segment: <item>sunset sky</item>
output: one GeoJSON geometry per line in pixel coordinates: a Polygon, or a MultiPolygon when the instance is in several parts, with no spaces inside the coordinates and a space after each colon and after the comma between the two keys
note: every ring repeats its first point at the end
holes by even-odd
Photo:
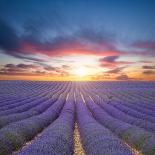
{"type": "Polygon", "coordinates": [[[26,80],[155,80],[155,0],[0,0],[0,79],[6,80],[9,79],[15,80],[19,79],[26,80]]]}

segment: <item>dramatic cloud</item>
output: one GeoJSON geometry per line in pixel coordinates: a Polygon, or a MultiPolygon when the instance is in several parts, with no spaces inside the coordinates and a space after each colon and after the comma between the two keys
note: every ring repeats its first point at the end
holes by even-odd
{"type": "Polygon", "coordinates": [[[62,77],[73,77],[73,81],[76,77],[74,73],[78,67],[85,68],[87,75],[95,79],[106,80],[115,80],[117,76],[123,79],[128,75],[135,77],[142,74],[143,70],[144,72],[143,76],[150,75],[153,80],[155,66],[153,58],[155,57],[155,49],[154,20],[154,2],[143,1],[140,3],[136,0],[132,6],[129,1],[123,3],[119,3],[115,1],[108,1],[94,0],[90,1],[78,0],[79,1],[67,0],[55,1],[49,0],[45,1],[41,0],[36,1],[24,0],[1,0],[0,5],[0,75],[39,75],[52,77],[53,76],[61,78],[62,77]],[[138,69],[140,65],[142,69],[138,69]]]}
{"type": "Polygon", "coordinates": [[[73,55],[94,55],[103,56],[120,55],[124,53],[120,51],[115,47],[115,41],[111,39],[111,34],[105,34],[105,32],[103,32],[99,33],[99,32],[92,29],[82,29],[72,33],[73,34],[67,35],[69,34],[64,34],[46,39],[42,37],[39,31],[34,26],[27,26],[25,31],[24,31],[22,35],[19,36],[15,30],[11,25],[7,23],[3,20],[0,20],[0,47],[4,53],[18,58],[31,60],[38,61],[41,59],[33,58],[32,55],[36,55],[41,54],[46,55],[50,57],[58,56],[73,55]]]}
{"type": "Polygon", "coordinates": [[[88,37],[84,37],[81,35],[79,36],[74,34],[71,35],[67,35],[56,37],[43,43],[37,40],[34,40],[24,39],[21,45],[20,51],[24,54],[36,54],[38,53],[47,55],[51,57],[55,56],[74,55],[102,55],[100,56],[115,55],[113,54],[119,55],[123,53],[119,51],[115,48],[114,43],[111,42],[105,39],[104,41],[99,35],[97,39],[97,33],[94,41],[94,42],[88,37]]]}
{"type": "MultiPolygon", "coordinates": [[[[119,50],[116,40],[114,39],[114,35],[103,31],[99,31],[92,29],[81,29],[70,34],[69,35],[65,33],[54,36],[47,39],[44,38],[38,29],[40,29],[37,23],[36,27],[33,25],[27,25],[24,27],[25,31],[19,36],[13,27],[9,24],[3,20],[0,20],[0,34],[1,32],[0,41],[0,47],[3,51],[3,52],[7,54],[18,58],[31,60],[38,61],[46,61],[41,59],[32,57],[32,55],[36,55],[41,54],[46,55],[50,57],[58,56],[73,55],[87,55],[108,56],[99,60],[104,63],[100,65],[110,67],[121,64],[129,64],[130,62],[121,61],[117,61],[120,55],[124,55],[129,53],[119,50]]],[[[141,49],[138,53],[144,54],[147,52],[142,49],[154,49],[154,43],[136,43],[131,46],[141,49]]]]}

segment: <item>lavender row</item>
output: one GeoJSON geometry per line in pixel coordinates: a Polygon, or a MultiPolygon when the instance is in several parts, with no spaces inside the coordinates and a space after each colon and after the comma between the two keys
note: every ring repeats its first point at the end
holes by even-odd
{"type": "MultiPolygon", "coordinates": [[[[29,88],[27,85],[27,89],[25,92],[23,89],[19,82],[18,81],[16,88],[17,86],[17,89],[18,90],[12,91],[18,95],[13,94],[15,95],[11,96],[13,95],[9,96],[8,92],[9,94],[9,91],[6,91],[6,97],[8,97],[3,99],[5,100],[0,100],[0,104],[2,107],[2,103],[5,105],[10,103],[19,101],[21,100],[22,102],[22,99],[20,98],[26,99],[27,97],[36,96],[39,94],[37,93],[41,94],[45,92],[46,90],[48,93],[49,89],[46,88],[42,90],[40,87],[37,89],[33,89],[33,84],[38,87],[39,85],[34,82],[30,85],[29,84],[29,88]],[[28,89],[31,88],[31,90],[28,89]],[[5,101],[7,102],[4,102],[5,101]]],[[[58,85],[58,83],[52,83],[52,89],[58,85]]],[[[5,95],[4,90],[2,88],[3,92],[3,98],[5,95]]],[[[45,85],[43,84],[40,86],[42,87],[45,85]]],[[[12,90],[14,87],[14,86],[12,87],[10,86],[12,90]]],[[[49,85],[51,85],[50,82],[49,85]]],[[[51,91],[51,88],[50,89],[51,91]]]]}
{"type": "MultiPolygon", "coordinates": [[[[137,111],[141,113],[145,113],[145,114],[150,116],[155,117],[155,111],[150,110],[143,107],[143,105],[140,106],[135,104],[135,102],[133,103],[127,102],[127,100],[124,100],[123,97],[116,100],[115,98],[114,100],[115,96],[114,97],[110,95],[106,95],[112,97],[113,97],[111,101],[110,99],[111,104],[112,103],[116,102],[125,106],[132,109],[137,111]]],[[[97,90],[92,93],[91,93],[92,95],[93,93],[96,94],[97,93],[100,97],[101,95],[103,99],[104,98],[104,100],[108,100],[106,101],[109,102],[109,99],[107,96],[106,98],[102,96],[104,95],[102,94],[104,93],[98,92],[97,90]]],[[[90,93],[90,91],[87,90],[91,90],[89,89],[86,90],[85,88],[85,92],[86,91],[90,93]]]]}
{"type": "Polygon", "coordinates": [[[31,117],[35,115],[37,115],[43,112],[56,101],[61,94],[62,93],[66,90],[66,87],[64,87],[58,91],[57,89],[58,92],[56,92],[56,91],[52,93],[55,94],[51,96],[53,97],[50,97],[45,101],[30,109],[30,110],[19,113],[11,114],[7,116],[4,116],[0,118],[0,128],[12,122],[18,121],[26,118],[31,117]]]}
{"type": "MultiPolygon", "coordinates": [[[[10,101],[6,100],[5,102],[5,100],[0,104],[1,108],[3,106],[7,106],[5,105],[11,106],[13,104],[18,102],[18,103],[22,101],[27,102],[25,101],[29,102],[30,98],[33,97],[37,97],[38,95],[45,94],[49,92],[49,90],[45,89],[44,92],[41,92],[40,90],[36,93],[31,92],[31,94],[27,93],[28,92],[24,93],[23,92],[22,90],[21,94],[22,92],[22,96],[17,95],[19,96],[13,100],[12,98],[10,101]]],[[[55,89],[53,88],[57,86],[55,84],[54,86],[51,90],[53,90],[55,89]]]]}
{"type": "Polygon", "coordinates": [[[82,139],[82,143],[87,155],[104,155],[102,154],[111,155],[134,155],[124,143],[110,132],[109,130],[105,128],[97,122],[95,120],[91,115],[91,114],[87,109],[80,95],[78,95],[77,94],[76,99],[77,118],[80,134],[82,139]]]}
{"type": "MultiPolygon", "coordinates": [[[[113,100],[116,101],[121,101],[119,102],[124,101],[121,103],[127,104],[125,103],[133,105],[134,108],[134,106],[139,108],[140,107],[141,109],[145,108],[152,111],[153,110],[155,110],[155,105],[150,102],[150,101],[146,103],[143,102],[143,99],[139,100],[138,100],[136,96],[134,97],[132,96],[137,92],[133,93],[132,94],[132,95],[129,95],[130,92],[123,92],[123,90],[116,92],[118,91],[109,91],[111,92],[105,91],[107,92],[103,91],[99,91],[97,90],[95,91],[94,89],[94,93],[97,92],[99,92],[97,93],[103,96],[104,93],[105,99],[108,99],[109,96],[113,97],[113,100]]],[[[151,101],[154,102],[154,100],[151,101]]]]}
{"type": "Polygon", "coordinates": [[[0,128],[1,128],[7,125],[7,124],[21,120],[32,117],[32,116],[41,114],[43,112],[53,104],[58,99],[59,95],[58,94],[54,94],[52,98],[45,101],[40,104],[39,104],[35,107],[31,108],[30,110],[19,113],[11,114],[7,116],[4,116],[0,117],[0,128]]]}
{"type": "MultiPolygon", "coordinates": [[[[27,103],[26,101],[26,104],[21,104],[23,105],[16,107],[15,105],[15,108],[8,110],[0,112],[0,116],[4,116],[10,114],[23,112],[28,110],[32,108],[33,107],[37,106],[37,105],[42,103],[42,102],[46,101],[48,96],[44,98],[39,98],[35,100],[33,97],[32,100],[27,103]]],[[[56,91],[52,92],[55,93],[55,92],[56,91]]]]}
{"type": "Polygon", "coordinates": [[[134,97],[132,96],[129,97],[125,95],[121,95],[120,98],[117,99],[121,99],[126,103],[133,104],[137,107],[142,107],[152,111],[155,111],[155,108],[154,101],[152,100],[153,101],[143,102],[143,99],[137,99],[137,98],[135,95],[134,97]]]}
{"type": "Polygon", "coordinates": [[[114,118],[106,113],[106,112],[93,102],[90,98],[91,97],[86,96],[85,98],[87,105],[93,114],[93,115],[99,122],[112,131],[118,136],[125,141],[134,148],[138,150],[144,154],[145,155],[154,155],[155,153],[155,149],[154,151],[155,145],[155,134],[149,132],[145,130],[130,124],[126,123],[114,118]]]}
{"type": "Polygon", "coordinates": [[[42,154],[47,155],[72,155],[73,153],[73,139],[74,121],[75,108],[74,105],[74,98],[72,93],[67,100],[63,109],[58,119],[55,121],[43,131],[42,135],[32,142],[33,143],[29,145],[18,153],[18,155],[44,155],[42,154]]]}
{"type": "MultiPolygon", "coordinates": [[[[149,115],[142,113],[139,112],[124,105],[120,103],[116,102],[110,102],[109,104],[116,108],[117,109],[129,115],[137,118],[142,119],[145,121],[145,120],[150,122],[155,123],[155,118],[149,115]]],[[[103,100],[103,102],[108,103],[108,101],[103,100]]],[[[102,100],[102,97],[101,98],[102,100]]]]}
{"type": "Polygon", "coordinates": [[[33,102],[37,100],[38,100],[39,102],[40,98],[44,98],[45,95],[48,95],[46,94],[40,94],[36,96],[30,96],[25,99],[19,101],[15,101],[10,104],[9,104],[2,106],[1,107],[0,112],[0,116],[2,112],[2,116],[4,112],[5,113],[4,111],[8,111],[18,107],[26,105],[28,103],[33,102]]]}
{"type": "Polygon", "coordinates": [[[144,120],[133,117],[117,109],[111,105],[109,104],[104,103],[100,98],[94,95],[92,97],[95,103],[96,103],[101,107],[109,114],[113,117],[118,119],[124,122],[126,122],[133,125],[146,129],[146,130],[151,132],[155,132],[155,124],[144,120]]]}
{"type": "Polygon", "coordinates": [[[20,102],[28,100],[32,97],[34,97],[42,93],[36,94],[31,93],[31,95],[29,94],[25,94],[27,95],[23,94],[23,96],[20,97],[18,96],[14,99],[11,98],[10,101],[6,100],[2,101],[1,102],[0,106],[3,107],[1,106],[5,106],[13,104],[17,102],[20,102]]]}
{"type": "Polygon", "coordinates": [[[4,116],[16,113],[20,113],[28,110],[38,105],[39,104],[40,104],[45,101],[46,101],[46,98],[37,98],[39,99],[34,100],[36,99],[31,99],[28,103],[26,102],[25,104],[21,104],[21,105],[16,107],[16,105],[14,108],[6,110],[0,112],[0,115],[1,117],[4,116]]]}
{"type": "Polygon", "coordinates": [[[11,152],[18,149],[28,141],[32,139],[36,134],[40,132],[57,118],[65,102],[65,99],[66,93],[62,94],[59,99],[50,107],[44,112],[42,114],[26,119],[13,123],[10,124],[0,130],[0,155],[7,155],[11,154],[11,152]]]}
{"type": "Polygon", "coordinates": [[[117,102],[126,106],[139,112],[144,113],[153,117],[155,117],[155,111],[150,110],[145,108],[142,106],[138,106],[134,104],[128,103],[122,102],[124,101],[121,101],[117,102]]]}
{"type": "MultiPolygon", "coordinates": [[[[10,114],[18,112],[22,112],[27,110],[32,107],[35,106],[40,103],[46,100],[52,96],[52,94],[56,93],[57,92],[62,89],[64,88],[62,87],[58,88],[54,90],[51,90],[49,94],[49,92],[47,93],[42,94],[34,97],[31,97],[30,99],[22,101],[22,102],[17,103],[9,105],[9,107],[11,107],[14,109],[9,109],[2,112],[0,112],[0,116],[7,115],[5,114],[10,114]]],[[[66,87],[66,85],[63,86],[66,87]]],[[[4,111],[3,107],[2,108],[4,111]]]]}

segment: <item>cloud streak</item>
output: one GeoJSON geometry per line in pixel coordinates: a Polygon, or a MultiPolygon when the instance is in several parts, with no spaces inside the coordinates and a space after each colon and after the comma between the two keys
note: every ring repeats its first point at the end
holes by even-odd
{"type": "Polygon", "coordinates": [[[109,56],[99,59],[100,66],[104,68],[109,68],[110,69],[116,67],[118,67],[122,65],[126,65],[133,64],[133,62],[125,61],[118,61],[117,58],[118,60],[120,56],[114,55],[113,56],[109,56]]]}
{"type": "Polygon", "coordinates": [[[143,69],[155,69],[155,66],[142,66],[143,69]]]}
{"type": "MultiPolygon", "coordinates": [[[[38,76],[69,76],[70,74],[68,69],[65,70],[64,67],[65,66],[58,67],[54,67],[49,65],[45,65],[41,64],[43,65],[30,64],[26,64],[20,63],[22,64],[16,64],[18,65],[12,64],[7,64],[3,66],[0,70],[0,74],[3,75],[14,75],[27,76],[31,75],[29,76],[35,76],[33,75],[38,76]]],[[[67,67],[66,65],[65,68],[67,67]]]]}
{"type": "Polygon", "coordinates": [[[134,79],[129,77],[128,75],[124,74],[118,76],[117,75],[116,80],[125,81],[134,80],[134,79]]]}
{"type": "Polygon", "coordinates": [[[148,71],[143,71],[143,74],[148,75],[154,75],[155,73],[155,71],[151,70],[146,70],[148,71]]]}

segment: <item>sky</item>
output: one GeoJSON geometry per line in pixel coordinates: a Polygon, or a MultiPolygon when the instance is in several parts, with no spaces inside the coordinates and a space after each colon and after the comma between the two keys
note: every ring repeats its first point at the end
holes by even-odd
{"type": "Polygon", "coordinates": [[[84,80],[108,80],[112,81],[133,80],[155,80],[155,0],[69,0],[1,0],[0,3],[0,79],[3,80],[84,80]]]}

